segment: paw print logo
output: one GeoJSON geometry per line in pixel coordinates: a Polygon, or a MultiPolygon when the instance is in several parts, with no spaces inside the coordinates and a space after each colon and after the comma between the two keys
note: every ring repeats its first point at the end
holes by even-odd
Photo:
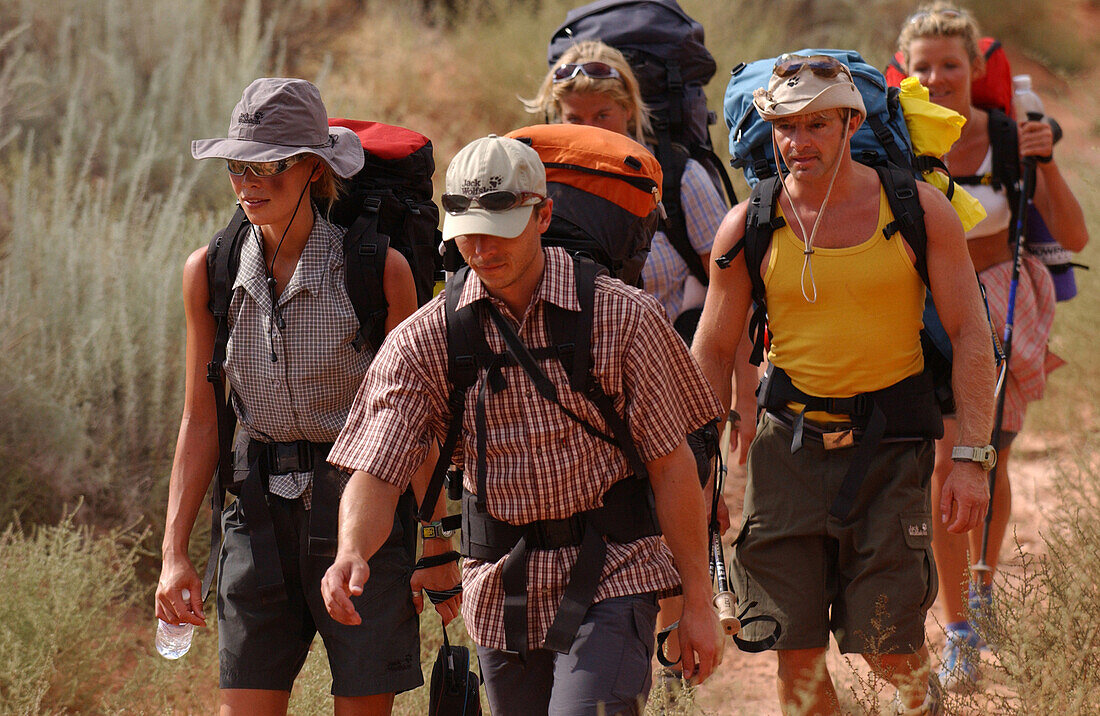
{"type": "Polygon", "coordinates": [[[789,87],[794,87],[800,83],[800,75],[795,75],[790,78],[785,84],[789,87]]]}

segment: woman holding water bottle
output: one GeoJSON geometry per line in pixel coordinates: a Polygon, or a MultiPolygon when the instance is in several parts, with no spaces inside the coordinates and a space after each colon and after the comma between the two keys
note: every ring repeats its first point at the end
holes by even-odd
{"type": "MultiPolygon", "coordinates": [[[[389,714],[395,693],[421,685],[417,612],[423,605],[420,588],[450,589],[460,579],[454,563],[413,573],[412,519],[396,513],[390,537],[370,564],[370,579],[356,600],[365,619],[352,627],[329,618],[320,594],[320,580],[333,557],[315,552],[312,537],[322,478],[337,494],[348,478],[325,461],[372,359],[373,350],[356,342],[360,325],[345,286],[344,229],[326,220],[324,211],[339,194],[340,179],[352,178],[364,164],[364,150],[354,131],[330,126],[317,87],[301,79],[261,78],[249,85],[232,113],[228,137],[193,142],[193,156],[225,160],[233,193],[248,220],[230,298],[224,369],[239,427],[234,456],[235,473],[245,473],[239,497],[223,511],[217,599],[221,713],[286,713],[292,684],[319,632],[329,657],[336,714],[389,714]],[[280,589],[267,590],[273,575],[280,589]]],[[[206,626],[200,579],[188,556],[189,537],[219,457],[215,392],[206,380],[217,327],[208,305],[214,288],[208,279],[206,246],[188,257],[183,276],[187,345],[184,409],[170,481],[161,575],[156,592],[156,616],[169,625],[206,626]]],[[[416,309],[416,297],[411,268],[399,252],[388,249],[381,286],[388,303],[387,332],[416,309]]],[[[158,643],[167,657],[179,656],[187,647],[158,634],[158,643]]],[[[457,613],[458,597],[436,607],[445,619],[457,613]]],[[[425,540],[425,554],[432,554],[441,540],[425,540]]]]}
{"type": "MultiPolygon", "coordinates": [[[[906,71],[929,89],[931,100],[966,117],[960,138],[944,159],[953,176],[987,175],[991,172],[992,154],[989,113],[972,105],[971,82],[984,72],[984,59],[978,49],[980,31],[968,12],[944,3],[934,3],[908,17],[897,42],[906,62],[906,71]]],[[[1012,353],[1004,385],[1005,405],[997,456],[995,488],[989,508],[992,512],[986,562],[993,569],[1007,528],[1011,504],[1008,470],[1013,439],[1022,428],[1027,402],[1041,398],[1047,373],[1059,360],[1047,351],[1047,342],[1053,319],[1055,299],[1051,277],[1042,262],[1025,254],[1015,294],[1012,353]]],[[[951,468],[957,436],[955,420],[945,419],[945,437],[937,443],[933,491],[933,546],[940,579],[940,597],[944,606],[947,640],[940,679],[949,690],[965,690],[977,685],[977,650],[983,642],[973,627],[989,627],[992,571],[983,572],[971,585],[970,564],[977,561],[981,550],[982,529],[963,535],[948,535],[940,518],[939,490],[951,468]],[[969,583],[971,595],[963,597],[969,583]]],[[[1026,96],[1017,100],[1018,140],[1021,163],[1037,166],[1034,203],[1055,238],[1069,251],[1080,251],[1089,239],[1082,211],[1053,158],[1053,133],[1049,123],[1026,119],[1026,96]]],[[[1015,258],[1011,222],[1015,209],[1005,188],[985,183],[966,187],[983,205],[988,217],[967,233],[968,249],[985,290],[998,335],[1003,337],[1015,258]]]]}

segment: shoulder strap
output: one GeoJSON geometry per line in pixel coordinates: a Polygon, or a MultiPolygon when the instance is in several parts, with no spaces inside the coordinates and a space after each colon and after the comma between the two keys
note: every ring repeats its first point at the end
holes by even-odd
{"type": "Polygon", "coordinates": [[[203,580],[203,601],[208,596],[217,566],[217,555],[221,542],[221,515],[225,491],[233,479],[232,444],[237,422],[226,387],[224,369],[229,333],[228,315],[234,281],[238,270],[241,248],[252,227],[240,206],[227,226],[213,237],[207,251],[208,308],[214,316],[216,327],[214,344],[211,359],[207,366],[207,380],[211,383],[215,400],[219,455],[211,501],[212,506],[211,525],[211,553],[203,580]]]}
{"type": "Polygon", "coordinates": [[[391,238],[378,230],[381,198],[377,196],[366,196],[363,202],[363,211],[355,220],[345,234],[343,244],[345,263],[345,283],[347,292],[360,324],[359,331],[352,345],[358,353],[369,343],[374,350],[378,349],[385,336],[385,324],[388,313],[388,302],[385,296],[383,283],[385,263],[391,238]]]}
{"type": "Polygon", "coordinates": [[[594,262],[583,258],[574,258],[574,275],[580,312],[565,311],[552,304],[545,304],[547,329],[550,340],[569,379],[571,389],[584,395],[595,405],[619,448],[623,453],[635,477],[648,478],[648,472],[630,432],[626,419],[618,414],[611,399],[591,372],[591,361],[596,277],[604,270],[594,262]]]}
{"type": "Polygon", "coordinates": [[[448,401],[451,419],[445,439],[417,517],[423,522],[431,521],[433,509],[442,490],[444,478],[461,434],[466,392],[477,381],[478,369],[475,336],[480,336],[480,342],[485,343],[478,316],[476,303],[458,310],[457,306],[469,272],[468,265],[456,272],[445,287],[445,317],[448,346],[448,379],[452,386],[448,401]]]}
{"type": "Polygon", "coordinates": [[[787,224],[782,217],[776,216],[776,207],[781,187],[781,178],[776,175],[760,181],[752,190],[747,208],[745,232],[743,240],[745,259],[752,290],[754,308],[749,325],[749,334],[754,343],[749,362],[759,366],[763,361],[766,332],[767,311],[766,306],[766,292],[760,269],[774,232],[787,224]]]}
{"type": "Polygon", "coordinates": [[[915,267],[925,285],[929,285],[927,262],[927,237],[923,209],[920,203],[915,177],[912,171],[889,165],[875,167],[885,191],[890,208],[894,218],[882,231],[887,241],[896,233],[900,232],[916,256],[915,267]]]}
{"type": "Polygon", "coordinates": [[[1018,130],[1015,122],[999,109],[994,108],[989,111],[988,132],[992,153],[992,173],[995,186],[1004,186],[1011,196],[1015,193],[1017,183],[1020,177],[1020,166],[1018,142],[1018,130]]]}
{"type": "Polygon", "coordinates": [[[670,243],[686,264],[692,275],[704,285],[708,283],[704,265],[691,244],[681,198],[682,178],[688,159],[687,150],[666,140],[668,136],[663,134],[657,145],[657,158],[663,170],[662,201],[666,216],[661,223],[670,243]]]}

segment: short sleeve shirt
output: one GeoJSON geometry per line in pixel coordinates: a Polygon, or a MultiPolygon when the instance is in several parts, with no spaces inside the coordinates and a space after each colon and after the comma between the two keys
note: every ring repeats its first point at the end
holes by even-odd
{"type": "MultiPolygon", "coordinates": [[[[233,405],[241,425],[253,439],[269,442],[309,441],[331,443],[339,433],[374,353],[367,347],[358,353],[352,345],[360,325],[346,290],[342,238],[345,230],[321,218],[315,210],[315,222],[288,285],[282,290],[273,310],[269,293],[259,230],[255,226],[242,246],[229,312],[230,331],[225,364],[226,375],[234,397],[233,405]]],[[[305,494],[311,480],[311,472],[271,476],[270,492],[293,499],[305,494]]]]}
{"type": "MultiPolygon", "coordinates": [[[[556,405],[542,398],[520,366],[501,369],[507,386],[500,393],[486,392],[487,509],[494,517],[517,524],[564,517],[599,506],[608,487],[631,474],[622,452],[585,432],[556,405]]],[[[642,459],[648,462],[671,453],[689,432],[721,414],[721,407],[703,375],[651,296],[603,275],[596,282],[592,355],[593,372],[621,415],[625,416],[642,459]]],[[[371,367],[329,459],[342,469],[361,470],[403,488],[425,456],[430,439],[443,440],[449,424],[446,333],[443,296],[438,296],[392,333],[371,367]]],[[[659,537],[649,537],[625,544],[611,543],[595,600],[646,592],[673,593],[680,583],[668,549],[659,537]]],[[[526,345],[533,349],[547,345],[544,306],[547,302],[578,311],[572,261],[562,249],[547,248],[545,272],[530,304],[518,323],[471,273],[458,306],[489,299],[513,325],[526,345]]],[[[469,559],[463,571],[463,613],[471,636],[481,645],[504,649],[502,565],[469,559]]],[[[528,644],[540,647],[559,604],[579,547],[528,552],[528,644]]],[[[572,392],[560,363],[549,359],[540,365],[558,388],[561,402],[591,425],[608,430],[595,407],[585,396],[572,392]]],[[[468,391],[457,465],[476,454],[474,408],[485,371],[468,391]]],[[[505,344],[490,321],[483,317],[482,327],[491,351],[503,353],[505,344]]],[[[477,491],[473,468],[465,471],[465,489],[477,491]]]]}
{"type": "MultiPolygon", "coordinates": [[[[728,208],[722,196],[702,165],[696,161],[688,159],[681,181],[681,204],[684,214],[688,237],[695,252],[699,254],[710,253],[715,234],[728,208]]],[[[663,231],[657,231],[654,236],[649,255],[643,268],[642,276],[645,289],[657,298],[670,320],[675,320],[683,310],[684,282],[690,274],[689,268],[663,231]]]]}

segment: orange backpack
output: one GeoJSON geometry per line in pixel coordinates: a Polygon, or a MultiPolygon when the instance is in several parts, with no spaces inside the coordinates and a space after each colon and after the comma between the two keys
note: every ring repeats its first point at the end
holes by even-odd
{"type": "Polygon", "coordinates": [[[515,130],[506,135],[531,145],[539,155],[547,171],[547,194],[553,201],[553,217],[549,228],[542,237],[544,245],[565,247],[570,253],[587,256],[603,266],[614,276],[631,285],[640,285],[641,272],[662,210],[660,202],[663,175],[659,162],[644,146],[621,134],[590,126],[562,124],[543,124],[515,130]]]}

